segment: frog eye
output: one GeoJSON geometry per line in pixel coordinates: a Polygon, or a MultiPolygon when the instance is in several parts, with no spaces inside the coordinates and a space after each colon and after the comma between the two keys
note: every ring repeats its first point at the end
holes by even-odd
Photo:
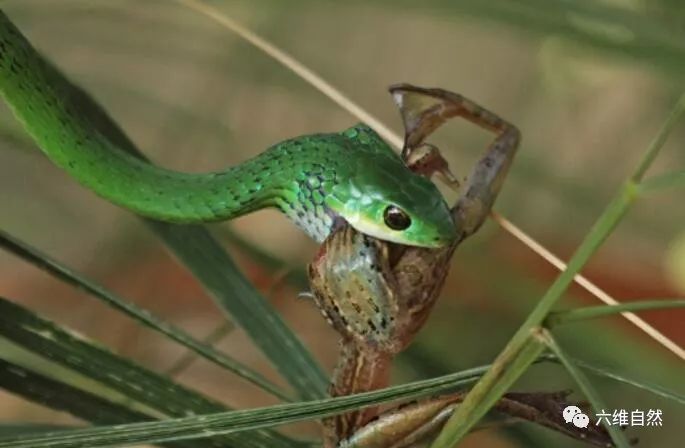
{"type": "Polygon", "coordinates": [[[401,209],[394,205],[390,205],[385,209],[384,214],[384,222],[390,229],[399,231],[407,229],[411,224],[411,218],[401,209]]]}

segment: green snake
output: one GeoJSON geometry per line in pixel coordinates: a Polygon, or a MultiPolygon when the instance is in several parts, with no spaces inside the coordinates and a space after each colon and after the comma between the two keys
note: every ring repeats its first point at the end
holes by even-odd
{"type": "Polygon", "coordinates": [[[222,171],[201,174],[177,172],[152,165],[125,152],[111,139],[99,132],[92,122],[94,118],[80,111],[71,91],[55,79],[57,70],[44,59],[5,15],[0,12],[0,92],[28,133],[49,159],[83,185],[101,197],[143,216],[170,222],[191,223],[226,220],[268,207],[278,208],[315,240],[322,242],[342,219],[361,232],[388,241],[423,247],[443,247],[456,237],[456,230],[447,205],[435,185],[428,179],[409,170],[397,154],[369,127],[361,124],[340,132],[301,136],[278,143],[251,159],[222,171]]]}

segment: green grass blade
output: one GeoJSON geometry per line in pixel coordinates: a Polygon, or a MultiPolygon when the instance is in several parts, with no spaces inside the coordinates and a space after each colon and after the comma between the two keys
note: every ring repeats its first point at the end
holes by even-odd
{"type": "Polygon", "coordinates": [[[640,380],[629,378],[622,374],[603,367],[598,367],[581,360],[575,358],[571,358],[573,363],[592,374],[624,383],[649,392],[656,395],[675,401],[681,404],[685,405],[685,393],[679,393],[654,384],[649,383],[641,379],[640,380]]]}
{"type": "Polygon", "coordinates": [[[682,116],[685,112],[685,94],[682,94],[679,98],[668,117],[655,137],[650,144],[629,180],[634,184],[639,184],[643,181],[644,176],[658,155],[672,131],[682,116]]]}
{"type": "Polygon", "coordinates": [[[651,310],[666,309],[685,308],[685,299],[652,299],[648,300],[637,301],[615,305],[607,305],[591,306],[556,312],[551,313],[545,321],[546,326],[550,327],[563,324],[608,316],[626,312],[644,311],[651,310]]]}
{"type": "Polygon", "coordinates": [[[142,412],[134,410],[119,403],[114,403],[106,399],[57,380],[47,377],[28,368],[0,358],[0,387],[10,392],[32,401],[56,410],[61,410],[93,423],[108,424],[153,420],[153,417],[142,412]]]}
{"type": "Polygon", "coordinates": [[[92,281],[24,242],[0,230],[0,246],[59,279],[69,284],[85,291],[117,310],[133,318],[145,326],[161,333],[205,358],[249,381],[266,391],[284,400],[288,400],[287,396],[276,386],[257,373],[228,356],[197,340],[182,330],[127,301],[98,284],[92,281]]]}
{"type": "MultiPolygon", "coordinates": [[[[29,400],[56,410],[64,411],[91,423],[102,424],[120,424],[155,420],[150,416],[142,413],[64,383],[60,382],[8,361],[0,359],[0,387],[10,392],[29,400]]],[[[28,425],[24,427],[0,427],[0,437],[33,435],[39,432],[52,432],[71,428],[57,428],[50,426],[28,425]]],[[[168,443],[163,446],[181,448],[200,448],[206,444],[184,442],[180,443],[168,443]]]]}
{"type": "Polygon", "coordinates": [[[74,426],[30,423],[14,422],[16,423],[0,423],[0,438],[13,437],[41,433],[53,432],[61,430],[65,430],[74,429],[74,426]]]}
{"type": "MultiPolygon", "coordinates": [[[[599,394],[585,375],[578,369],[570,358],[568,358],[564,352],[547,330],[543,330],[538,337],[545,343],[558,358],[576,382],[587,398],[595,411],[600,411],[605,412],[608,407],[604,403],[599,394]]],[[[609,433],[613,442],[617,448],[630,448],[630,443],[623,432],[613,425],[609,424],[605,421],[604,426],[609,433]]]]}
{"type": "MultiPolygon", "coordinates": [[[[284,323],[276,311],[255,289],[241,273],[233,261],[205,228],[201,226],[179,226],[143,219],[146,224],[188,268],[204,286],[220,307],[231,315],[301,397],[310,398],[325,396],[328,382],[325,374],[297,337],[284,323]]],[[[82,89],[69,81],[61,72],[46,61],[52,72],[50,77],[52,82],[59,85],[59,90],[66,93],[62,100],[71,103],[64,107],[71,107],[89,117],[88,125],[104,136],[108,137],[115,145],[137,157],[147,160],[123,131],[95,101],[82,89]]],[[[36,52],[35,58],[43,58],[36,52]]]]}
{"type": "Polygon", "coordinates": [[[219,413],[155,422],[149,422],[125,425],[79,429],[21,439],[0,439],[0,448],[25,448],[39,446],[43,448],[61,448],[117,446],[145,443],[153,443],[201,438],[211,435],[228,434],[328,416],[363,406],[400,399],[407,399],[439,393],[475,381],[488,367],[479,367],[454,374],[432,379],[356,395],[306,402],[285,404],[257,409],[219,413]]]}
{"type": "MultiPolygon", "coordinates": [[[[225,411],[227,407],[198,393],[186,388],[86,340],[34,314],[13,302],[0,298],[0,335],[29,351],[70,369],[154,410],[168,416],[184,416],[190,413],[198,414],[225,411]]],[[[249,446],[292,446],[286,437],[270,432],[259,432],[249,441],[242,438],[230,440],[230,446],[244,447],[249,446]]]]}

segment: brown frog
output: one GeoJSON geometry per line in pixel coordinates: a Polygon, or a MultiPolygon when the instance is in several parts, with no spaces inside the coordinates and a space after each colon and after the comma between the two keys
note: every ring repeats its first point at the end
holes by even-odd
{"type": "MultiPolygon", "coordinates": [[[[401,112],[405,128],[405,139],[401,157],[411,169],[427,177],[435,176],[462,192],[450,211],[459,236],[451,245],[436,249],[405,246],[380,240],[359,232],[343,222],[338,223],[336,230],[327,238],[308,270],[312,297],[322,313],[341,337],[341,351],[330,389],[331,396],[340,396],[382,388],[389,384],[389,372],[393,358],[410,344],[427,319],[444,283],[451,259],[459,244],[478,230],[489,214],[518,148],[521,134],[516,127],[461,95],[440,89],[432,89],[403,84],[390,87],[390,91],[401,112]],[[426,142],[426,137],[452,117],[462,117],[496,134],[496,138],[473,169],[464,186],[460,187],[437,147],[426,142]]],[[[423,446],[442,426],[464,394],[456,393],[407,405],[381,413],[374,406],[331,418],[324,422],[324,447],[391,448],[423,446]]],[[[525,418],[601,446],[610,446],[604,430],[596,429],[581,433],[563,422],[559,406],[566,394],[509,394],[499,402],[497,409],[514,417],[525,418]]]]}

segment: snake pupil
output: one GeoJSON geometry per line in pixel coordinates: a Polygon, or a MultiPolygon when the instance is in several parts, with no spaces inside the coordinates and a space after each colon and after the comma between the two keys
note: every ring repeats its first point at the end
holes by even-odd
{"type": "Polygon", "coordinates": [[[390,205],[385,209],[384,214],[384,221],[387,226],[391,229],[396,230],[404,230],[408,228],[411,224],[411,220],[409,216],[402,210],[394,205],[390,205]]]}

